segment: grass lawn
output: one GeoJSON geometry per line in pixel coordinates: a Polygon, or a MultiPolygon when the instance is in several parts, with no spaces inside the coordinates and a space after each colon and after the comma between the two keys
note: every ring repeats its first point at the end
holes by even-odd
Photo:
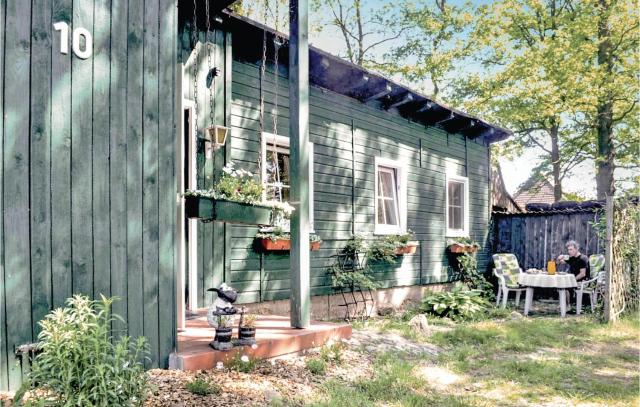
{"type": "Polygon", "coordinates": [[[623,406],[640,405],[639,386],[640,318],[629,318],[613,326],[601,325],[588,316],[563,319],[548,317],[452,324],[442,327],[429,336],[421,336],[410,331],[403,320],[390,318],[371,323],[366,329],[397,331],[413,341],[437,345],[442,351],[436,357],[408,358],[389,352],[377,354],[373,360],[372,377],[350,381],[330,379],[319,386],[317,406],[369,406],[373,405],[412,406],[438,405],[445,406],[546,405],[550,406],[579,405],[623,406]]]}

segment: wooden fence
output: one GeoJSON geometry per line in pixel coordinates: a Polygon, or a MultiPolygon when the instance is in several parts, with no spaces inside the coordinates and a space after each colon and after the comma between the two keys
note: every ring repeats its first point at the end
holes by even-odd
{"type": "Polygon", "coordinates": [[[569,210],[562,211],[510,214],[493,213],[493,253],[512,253],[516,255],[521,268],[541,268],[545,266],[547,261],[562,253],[566,253],[565,244],[568,240],[575,240],[579,245],[582,253],[588,255],[599,253],[604,254],[604,241],[599,238],[593,225],[605,212],[594,209],[573,211],[569,210]]]}

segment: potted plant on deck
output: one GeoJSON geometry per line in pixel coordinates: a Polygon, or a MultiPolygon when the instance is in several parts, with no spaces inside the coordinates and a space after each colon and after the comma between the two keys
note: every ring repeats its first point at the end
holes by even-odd
{"type": "Polygon", "coordinates": [[[234,315],[220,315],[217,319],[217,325],[215,328],[215,335],[214,339],[210,344],[210,346],[217,350],[229,350],[233,348],[232,338],[233,324],[234,315]]]}
{"type": "MultiPolygon", "coordinates": [[[[265,228],[258,232],[255,237],[262,251],[289,251],[291,248],[291,239],[290,232],[286,231],[279,227],[275,227],[271,228],[265,228]]],[[[310,251],[319,250],[322,240],[318,235],[314,234],[310,234],[309,238],[310,240],[310,251]]]]}
{"type": "Polygon", "coordinates": [[[205,190],[189,190],[184,193],[186,212],[187,217],[202,219],[208,221],[214,220],[232,223],[266,225],[271,224],[274,205],[261,203],[262,195],[262,185],[255,178],[251,172],[241,169],[235,169],[233,163],[229,162],[223,169],[220,177],[213,189],[205,190]]]}
{"type": "Polygon", "coordinates": [[[243,346],[250,346],[255,344],[256,326],[257,316],[254,314],[245,314],[241,316],[238,337],[238,345],[243,346]]]}
{"type": "Polygon", "coordinates": [[[447,249],[452,253],[474,253],[478,251],[479,247],[478,243],[469,238],[461,237],[463,238],[458,238],[449,240],[447,244],[448,244],[447,249]]]}

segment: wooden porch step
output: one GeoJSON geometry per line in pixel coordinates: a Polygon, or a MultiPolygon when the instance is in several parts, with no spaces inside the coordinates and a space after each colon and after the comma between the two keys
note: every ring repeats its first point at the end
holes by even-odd
{"type": "MultiPolygon", "coordinates": [[[[209,327],[205,317],[201,317],[187,321],[186,331],[178,333],[178,350],[170,355],[169,364],[169,369],[190,370],[201,370],[214,368],[218,362],[226,362],[234,358],[236,354],[246,355],[252,358],[265,359],[292,353],[321,346],[331,339],[336,340],[351,338],[352,326],[346,323],[338,323],[313,321],[308,329],[299,329],[291,328],[289,317],[270,315],[261,315],[256,322],[256,346],[235,347],[228,351],[218,351],[211,348],[209,344],[214,335],[214,329],[209,327]]],[[[237,326],[234,330],[234,337],[237,337],[237,326]]]]}

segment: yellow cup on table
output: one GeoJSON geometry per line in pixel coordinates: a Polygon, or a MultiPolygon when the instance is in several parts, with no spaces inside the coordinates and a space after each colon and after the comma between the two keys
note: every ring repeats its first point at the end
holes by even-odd
{"type": "Polygon", "coordinates": [[[547,272],[549,275],[553,275],[556,274],[556,265],[555,261],[551,260],[547,262],[547,272]]]}

